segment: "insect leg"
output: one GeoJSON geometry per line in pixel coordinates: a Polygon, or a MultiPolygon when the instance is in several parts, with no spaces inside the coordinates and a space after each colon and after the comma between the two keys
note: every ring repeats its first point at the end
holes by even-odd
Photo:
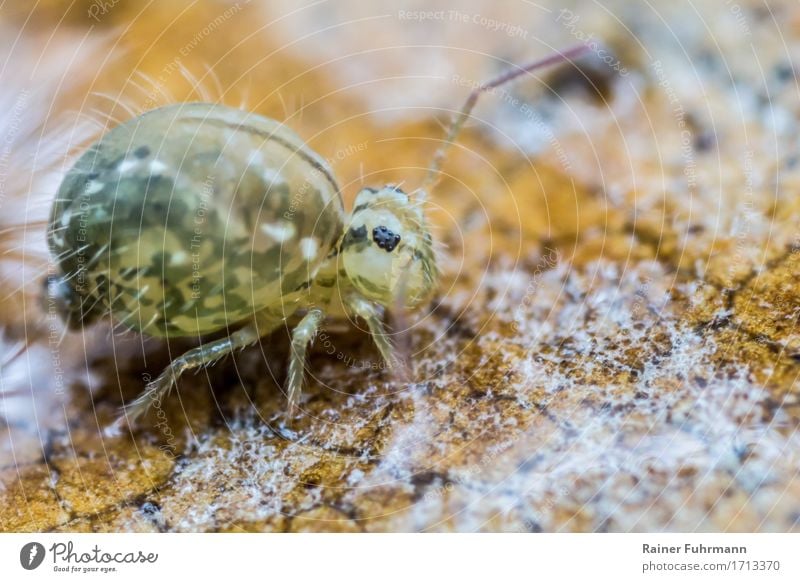
{"type": "Polygon", "coordinates": [[[154,381],[149,384],[144,392],[130,404],[124,406],[122,414],[113,426],[117,429],[126,423],[130,426],[148,410],[151,405],[160,406],[164,397],[168,396],[179,376],[185,371],[209,365],[239,349],[256,342],[261,335],[255,325],[249,325],[228,336],[192,349],[175,359],[154,381]]]}
{"type": "Polygon", "coordinates": [[[391,342],[387,334],[381,317],[381,313],[374,303],[355,293],[351,293],[345,300],[348,307],[352,312],[366,321],[371,337],[388,367],[393,368],[400,373],[400,379],[406,382],[409,378],[405,355],[399,353],[395,346],[391,342]]]}
{"type": "Polygon", "coordinates": [[[354,314],[364,319],[368,326],[372,339],[384,360],[388,363],[391,361],[393,349],[385,331],[381,316],[379,311],[374,304],[365,298],[357,294],[350,294],[346,299],[347,305],[354,314]]]}
{"type": "Polygon", "coordinates": [[[289,363],[285,387],[288,400],[289,418],[293,417],[303,382],[307,347],[315,336],[324,318],[323,311],[315,308],[310,310],[306,314],[292,331],[289,363]]]}

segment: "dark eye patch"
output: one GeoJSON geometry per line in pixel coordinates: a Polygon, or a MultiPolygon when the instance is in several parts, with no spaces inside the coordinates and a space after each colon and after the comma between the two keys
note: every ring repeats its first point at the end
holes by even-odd
{"type": "Polygon", "coordinates": [[[386,226],[379,226],[373,229],[373,240],[377,245],[379,247],[389,252],[395,249],[401,240],[401,236],[388,229],[386,226]]]}
{"type": "Polygon", "coordinates": [[[361,241],[365,241],[367,238],[367,230],[366,225],[362,225],[357,228],[350,228],[346,233],[343,240],[342,244],[343,248],[356,244],[361,241]]]}

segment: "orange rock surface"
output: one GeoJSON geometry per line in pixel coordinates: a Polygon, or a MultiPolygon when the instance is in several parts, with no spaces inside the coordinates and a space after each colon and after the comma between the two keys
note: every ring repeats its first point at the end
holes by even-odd
{"type": "Polygon", "coordinates": [[[0,399],[0,531],[793,531],[800,528],[800,327],[797,134],[799,101],[794,62],[800,51],[800,11],[794,2],[738,2],[738,10],[708,2],[652,6],[622,1],[573,3],[465,2],[455,11],[432,2],[330,2],[297,11],[293,2],[48,2],[0,7],[0,28],[23,41],[0,48],[10,64],[36,76],[38,91],[11,68],[0,72],[6,92],[0,130],[16,142],[0,169],[3,259],[4,389],[23,393],[0,399]],[[428,212],[441,244],[442,287],[434,303],[414,319],[411,334],[415,381],[406,385],[382,369],[365,333],[355,328],[317,339],[299,416],[289,424],[281,391],[288,342],[284,331],[200,374],[185,376],[171,397],[133,433],[104,437],[103,428],[185,344],[145,340],[103,324],[58,344],[60,329],[39,307],[37,275],[46,269],[43,219],[67,159],[107,126],[144,110],[177,100],[208,100],[243,106],[287,123],[333,164],[348,205],[362,184],[419,184],[445,124],[475,80],[590,37],[603,39],[609,51],[588,56],[576,66],[542,72],[484,98],[449,160],[428,212]],[[51,181],[39,157],[52,142],[51,181]]]}

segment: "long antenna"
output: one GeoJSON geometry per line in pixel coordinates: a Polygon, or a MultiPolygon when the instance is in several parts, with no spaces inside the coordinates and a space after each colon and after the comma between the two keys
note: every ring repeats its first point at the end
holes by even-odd
{"type": "Polygon", "coordinates": [[[513,67],[494,78],[480,84],[472,90],[461,109],[451,122],[444,141],[434,154],[425,179],[417,195],[417,199],[424,200],[429,190],[433,188],[440,179],[440,170],[450,146],[454,143],[476,104],[482,94],[512,81],[525,74],[541,68],[570,61],[585,54],[591,48],[586,44],[579,44],[563,51],[558,51],[548,57],[513,67]]]}

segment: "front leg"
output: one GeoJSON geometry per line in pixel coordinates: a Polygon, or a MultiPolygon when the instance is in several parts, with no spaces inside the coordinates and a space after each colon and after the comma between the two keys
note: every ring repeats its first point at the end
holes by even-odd
{"type": "Polygon", "coordinates": [[[288,400],[288,414],[289,418],[293,417],[300,394],[304,377],[306,355],[308,346],[316,335],[318,329],[324,318],[323,310],[313,308],[306,314],[292,331],[292,336],[288,369],[285,384],[285,390],[288,400]]]}
{"type": "Polygon", "coordinates": [[[350,293],[345,300],[347,307],[355,314],[365,320],[369,329],[371,337],[387,366],[400,374],[400,379],[406,382],[409,378],[405,354],[401,354],[390,341],[381,318],[381,312],[375,304],[357,293],[350,293]]]}

